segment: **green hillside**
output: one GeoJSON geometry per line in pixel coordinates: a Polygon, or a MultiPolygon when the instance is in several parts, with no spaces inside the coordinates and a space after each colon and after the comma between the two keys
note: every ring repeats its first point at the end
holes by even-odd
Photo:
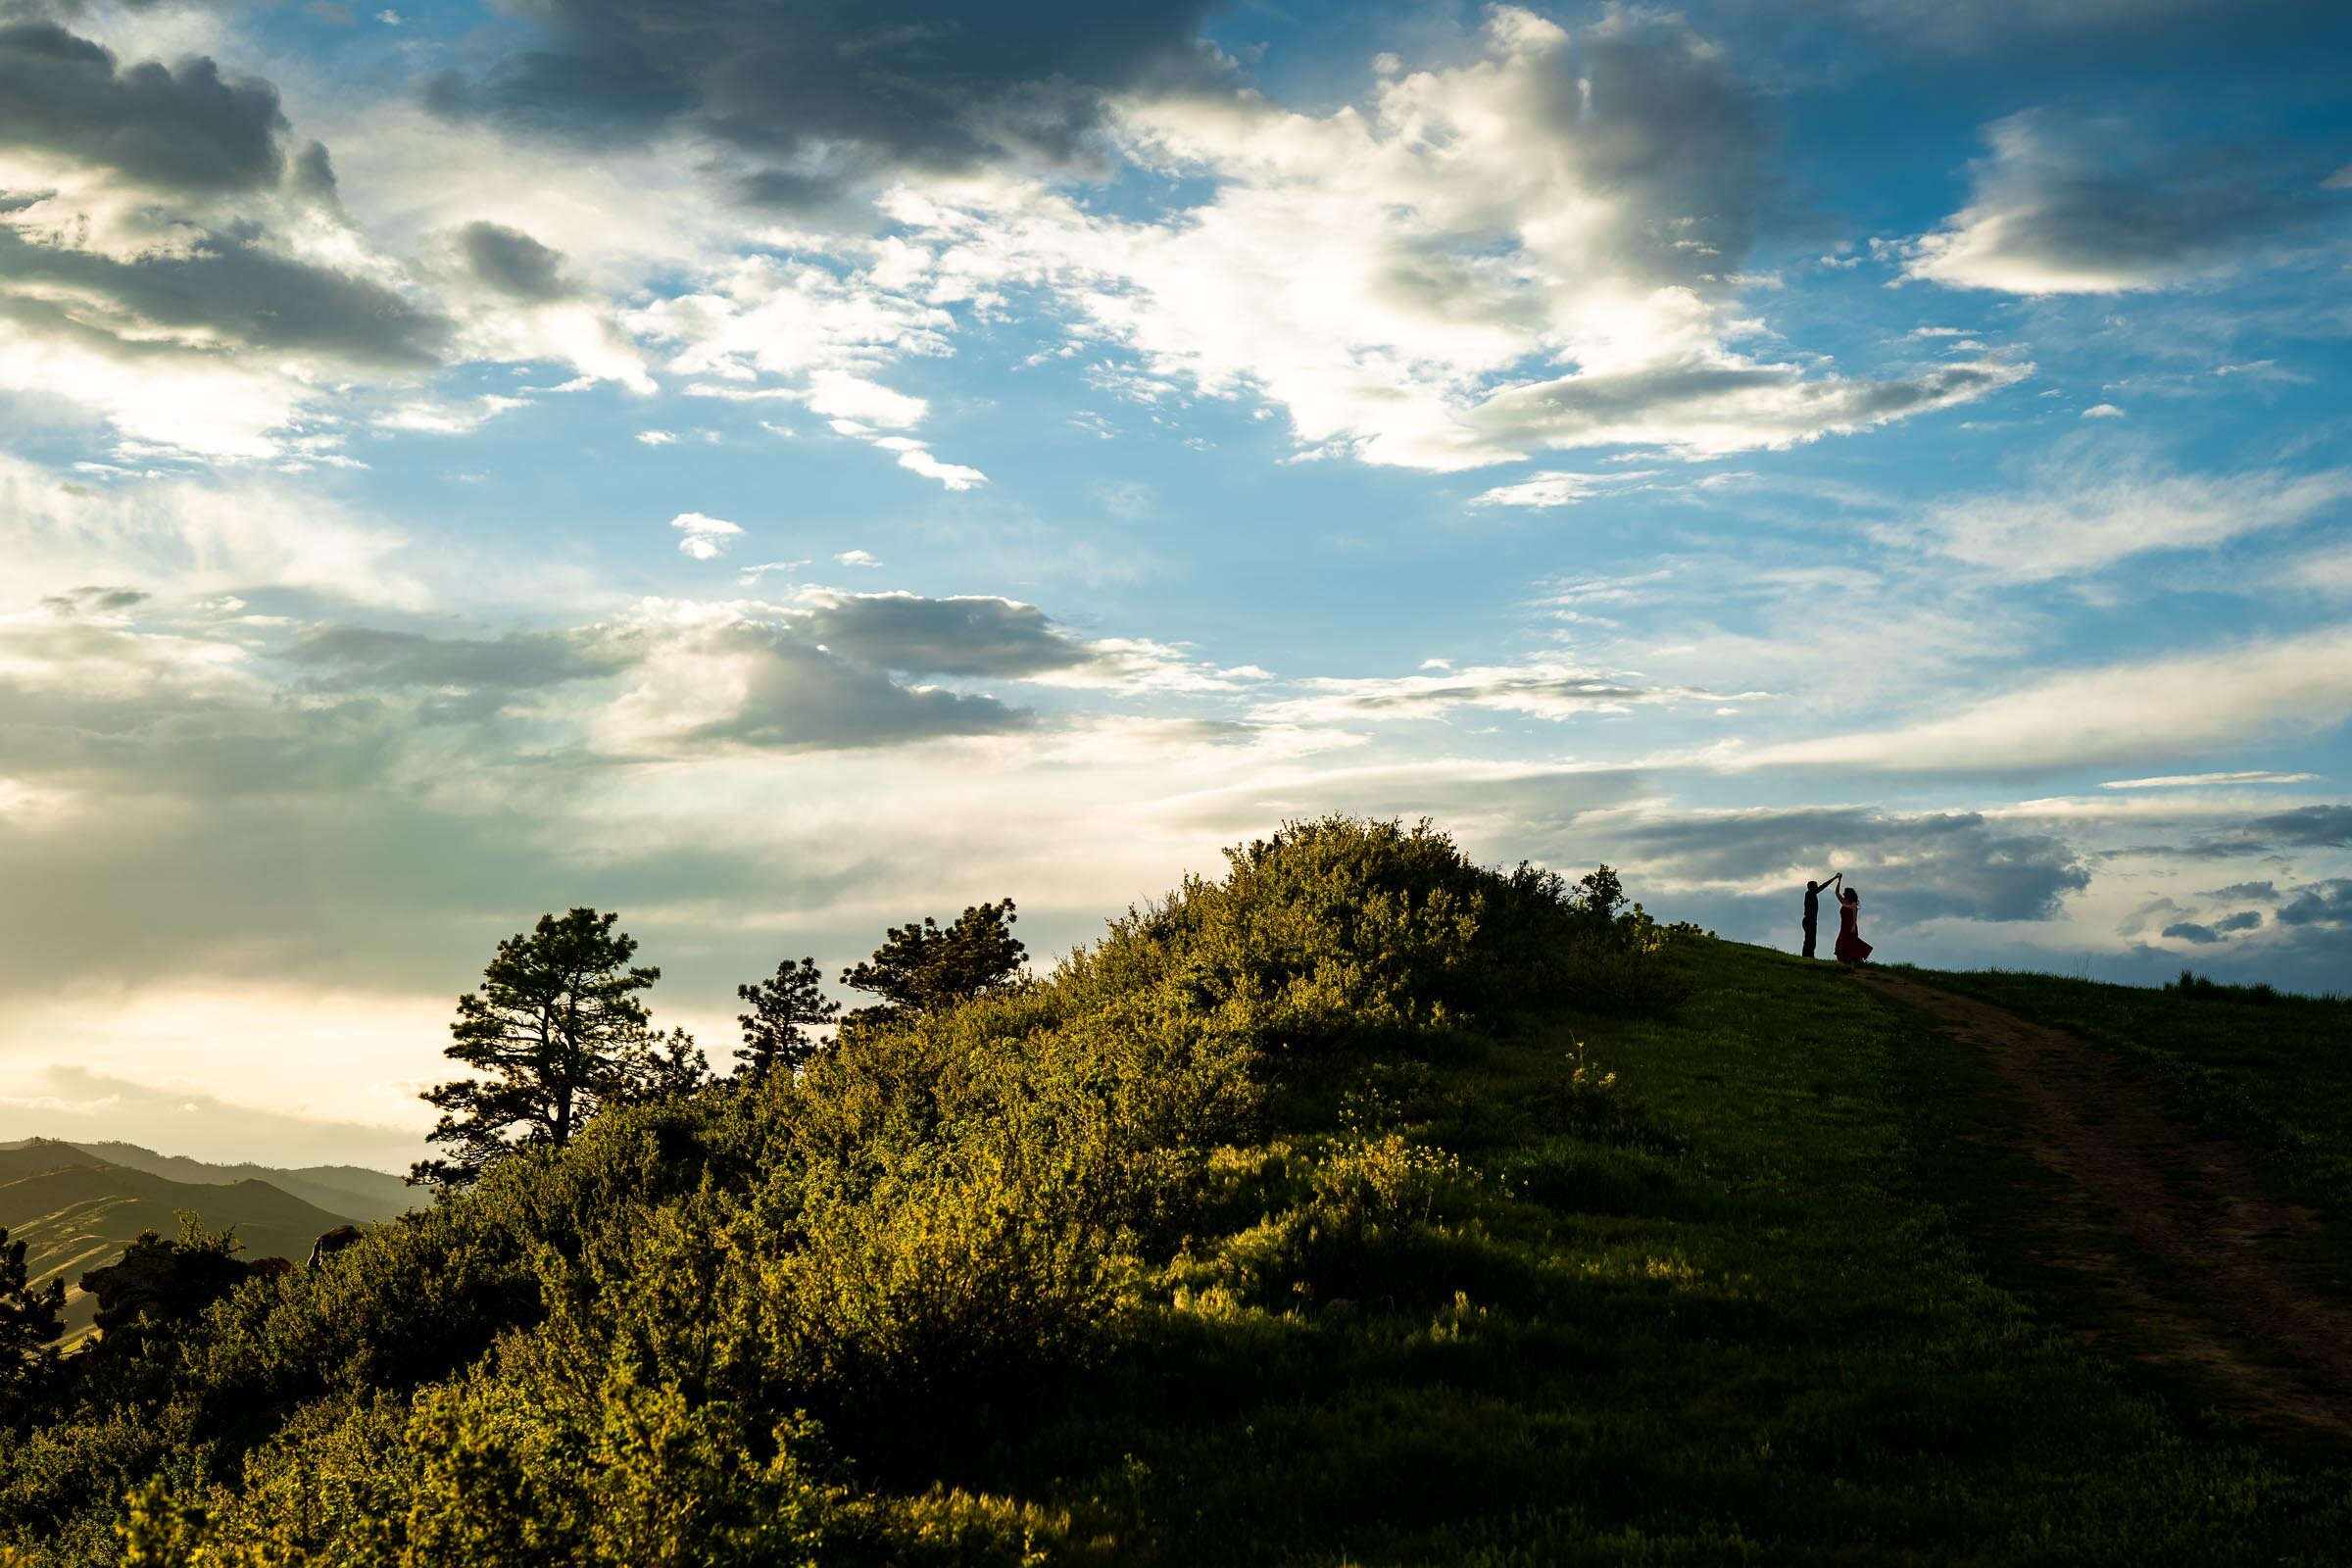
{"type": "Polygon", "coordinates": [[[367,1222],[388,1221],[430,1200],[428,1193],[407,1184],[403,1177],[363,1167],[332,1164],[284,1169],[251,1163],[218,1164],[165,1154],[130,1144],[115,1142],[85,1142],[78,1146],[104,1162],[129,1167],[186,1184],[216,1186],[260,1181],[321,1208],[367,1222]]]}
{"type": "Polygon", "coordinates": [[[26,1267],[36,1279],[62,1274],[68,1283],[67,1321],[69,1340],[87,1329],[96,1303],[74,1284],[83,1272],[112,1261],[142,1231],[176,1234],[179,1211],[195,1211],[209,1229],[233,1229],[243,1246],[240,1256],[306,1259],[318,1235],[353,1220],[257,1180],[216,1185],[184,1183],[98,1159],[92,1152],[48,1141],[0,1151],[0,1229],[27,1245],[26,1267]]]}
{"type": "Polygon", "coordinates": [[[401,1565],[1138,1564],[2329,1563],[2352,1534],[2347,1449],[2180,1401],[2066,1329],[2063,1299],[2008,1283],[1997,1233],[1954,1220],[1954,1183],[2006,1180],[1998,1148],[1959,1160],[1953,1131],[1984,1104],[1968,1045],[1834,967],[1658,928],[1607,891],[1466,866],[1443,838],[1335,820],[1237,851],[1224,880],[1191,882],[1029,988],[853,1033],[799,1074],[605,1111],[568,1150],[508,1158],[473,1190],[369,1236],[320,1268],[248,1283],[176,1340],[148,1342],[24,1413],[0,1452],[0,1528],[25,1564],[401,1565]]]}

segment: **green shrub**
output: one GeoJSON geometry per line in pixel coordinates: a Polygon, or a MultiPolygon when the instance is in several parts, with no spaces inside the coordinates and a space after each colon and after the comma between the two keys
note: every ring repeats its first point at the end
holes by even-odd
{"type": "MultiPolygon", "coordinates": [[[[1198,1299],[1276,1299],[1311,1278],[1323,1291],[1446,1301],[1465,1284],[1465,1239],[1498,1199],[1453,1155],[1393,1130],[1378,1105],[1433,1092],[1437,1075],[1385,1048],[1477,1047],[1464,1027],[1549,1001],[1656,1010],[1679,995],[1671,939],[1600,870],[1572,889],[1550,871],[1482,869],[1431,826],[1325,817],[1232,851],[1223,880],[1190,879],[1163,903],[1128,915],[1044,979],[871,1015],[799,1067],[600,1112],[564,1144],[502,1156],[471,1186],[306,1270],[245,1281],[194,1320],[84,1366],[68,1410],[0,1451],[0,1526],[39,1563],[505,1565],[852,1562],[1027,1563],[1071,1544],[1068,1518],[943,1483],[893,1495],[831,1455],[883,1434],[917,1449],[932,1420],[1102,1357],[1127,1316],[1176,1290],[1198,1299]],[[1243,1153],[1271,1094],[1329,1095],[1334,1081],[1363,1084],[1345,1132],[1243,1153]]],[[[1576,1075],[1563,1115],[1582,1129],[1610,1126],[1611,1086],[1576,1075]]]]}

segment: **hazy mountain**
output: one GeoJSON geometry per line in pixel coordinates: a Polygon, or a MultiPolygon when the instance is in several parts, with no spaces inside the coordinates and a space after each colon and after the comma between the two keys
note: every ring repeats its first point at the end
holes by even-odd
{"type": "MultiPolygon", "coordinates": [[[[262,1179],[235,1179],[234,1168],[171,1161],[215,1174],[212,1180],[179,1180],[99,1153],[128,1146],[101,1145],[95,1149],[37,1139],[0,1147],[0,1227],[27,1245],[26,1269],[36,1279],[63,1273],[69,1288],[66,1316],[69,1340],[88,1328],[96,1303],[75,1286],[82,1272],[110,1262],[143,1230],[174,1235],[180,1210],[193,1210],[210,1229],[234,1228],[248,1259],[275,1256],[303,1261],[320,1233],[380,1214],[328,1207],[262,1179]]],[[[136,1153],[161,1162],[166,1158],[138,1149],[136,1153]]],[[[330,1191],[315,1182],[304,1183],[315,1191],[330,1191]]]]}
{"type": "Polygon", "coordinates": [[[410,1186],[400,1177],[369,1168],[342,1165],[324,1165],[286,1169],[244,1163],[227,1165],[164,1154],[129,1143],[86,1142],[74,1146],[105,1161],[189,1184],[223,1185],[260,1181],[319,1206],[365,1221],[387,1221],[429,1200],[424,1189],[410,1186]]]}

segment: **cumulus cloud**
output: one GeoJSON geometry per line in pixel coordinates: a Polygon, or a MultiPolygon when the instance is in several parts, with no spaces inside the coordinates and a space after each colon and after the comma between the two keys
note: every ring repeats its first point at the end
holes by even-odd
{"type": "Polygon", "coordinates": [[[789,618],[719,606],[654,606],[627,634],[635,659],[624,690],[592,717],[591,733],[599,749],[618,755],[689,755],[716,750],[802,752],[886,747],[932,739],[1001,734],[1030,726],[1033,717],[992,697],[895,682],[884,669],[822,647],[789,618]]]}
{"type": "Polygon", "coordinates": [[[669,368],[687,375],[712,377],[687,386],[688,394],[736,401],[777,399],[796,400],[826,418],[835,433],[863,441],[893,455],[900,466],[958,492],[987,482],[982,469],[937,458],[927,441],[903,433],[921,424],[931,412],[927,399],[898,390],[872,378],[878,368],[904,357],[946,355],[954,319],[946,310],[903,293],[884,278],[887,267],[830,267],[754,257],[727,264],[693,292],[658,302],[631,315],[630,326],[658,342],[673,345],[669,368]],[[762,377],[784,378],[786,385],[762,384],[762,377]]]}
{"type": "Polygon", "coordinates": [[[1136,95],[1120,102],[1115,128],[1123,152],[1150,171],[1205,181],[1206,198],[1158,221],[1119,221],[1038,186],[1002,182],[898,192],[887,205],[921,250],[906,263],[930,274],[932,299],[981,299],[1031,286],[1062,302],[1080,335],[1120,345],[1148,381],[1218,397],[1259,397],[1286,410],[1302,451],[1429,469],[1458,470],[1553,450],[1635,443],[1690,456],[1798,444],[1982,397],[2015,381],[2026,368],[1992,360],[1944,364],[1881,379],[1845,377],[1741,348],[1755,324],[1734,314],[1741,259],[1770,198],[1761,105],[1718,46],[1654,12],[1611,11],[1573,34],[1521,8],[1493,9],[1473,62],[1382,77],[1369,108],[1300,115],[1249,92],[1136,95]]]}
{"type": "Polygon", "coordinates": [[[696,512],[679,514],[670,520],[669,526],[682,533],[677,549],[694,559],[704,561],[712,560],[723,554],[744,531],[739,524],[696,512]]]}
{"type": "Polygon", "coordinates": [[[50,22],[0,22],[0,148],[67,155],[165,191],[236,191],[274,186],[285,172],[286,159],[279,138],[286,127],[275,88],[266,82],[225,76],[214,61],[198,58],[174,68],[153,61],[124,68],[112,52],[50,22]]]}
{"type": "Polygon", "coordinates": [[[0,26],[0,385],[87,407],[132,441],[211,458],[256,460],[316,447],[318,432],[301,428],[334,384],[358,376],[408,381],[438,368],[453,346],[453,321],[363,242],[344,218],[323,147],[288,151],[277,93],[269,83],[226,76],[208,60],[123,66],[112,53],[50,23],[0,26]]]}
{"type": "Polygon", "coordinates": [[[924,598],[907,593],[853,594],[821,589],[802,595],[803,624],[814,640],[870,664],[910,674],[996,676],[1028,676],[1085,665],[1100,657],[1083,642],[1066,634],[1035,607],[992,597],[924,598]]]}
{"type": "Polygon", "coordinates": [[[2153,148],[2119,125],[2071,123],[2040,112],[2025,112],[1986,126],[1990,157],[1972,165],[1974,187],[1969,205],[1909,246],[1905,275],[1949,286],[2022,294],[2107,293],[2162,288],[2231,270],[2320,221],[2332,208],[2317,172],[2303,172],[2251,153],[2220,148],[2184,153],[2153,148]]]}
{"type": "Polygon", "coordinates": [[[208,233],[190,250],[121,259],[71,245],[33,242],[18,227],[0,222],[0,289],[8,290],[7,312],[21,325],[49,322],[113,333],[127,357],[161,338],[199,352],[224,346],[325,356],[363,367],[419,371],[437,366],[450,329],[445,317],[373,280],[302,262],[220,233],[208,233]],[[91,302],[80,310],[49,302],[61,297],[91,302]]]}

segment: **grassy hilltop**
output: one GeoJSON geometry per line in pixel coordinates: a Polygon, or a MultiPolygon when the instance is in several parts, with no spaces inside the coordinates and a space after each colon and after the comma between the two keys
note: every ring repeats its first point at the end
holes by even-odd
{"type": "Polygon", "coordinates": [[[184,1335],[113,1358],[0,1444],[0,1529],[26,1564],[1130,1564],[2333,1562],[2352,1531],[2352,1476],[2341,1457],[2181,1413],[1989,1281],[1983,1237],[1952,1219],[1945,1128],[1978,1091],[1951,1044],[1831,967],[1660,928],[1608,891],[1470,866],[1441,835],[1332,820],[1235,852],[1230,872],[1127,917],[1034,987],[858,1035],[793,1077],[606,1112],[563,1154],[514,1157],[468,1193],[370,1236],[318,1270],[248,1283],[184,1335]]]}

